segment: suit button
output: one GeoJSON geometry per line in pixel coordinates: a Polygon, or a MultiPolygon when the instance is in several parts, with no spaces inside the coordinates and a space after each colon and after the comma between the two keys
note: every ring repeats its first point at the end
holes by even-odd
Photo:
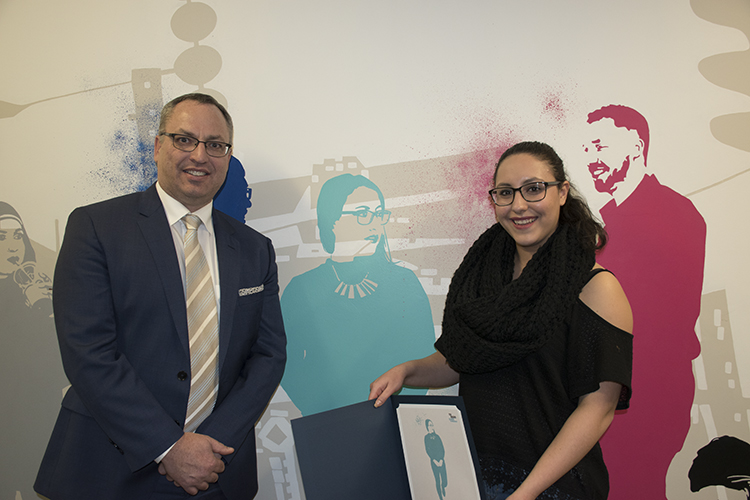
{"type": "Polygon", "coordinates": [[[113,441],[110,438],[109,441],[118,451],[121,455],[124,455],[124,451],[113,441]]]}
{"type": "Polygon", "coordinates": [[[185,371],[181,371],[179,372],[178,372],[177,376],[180,381],[184,381],[186,380],[188,376],[186,372],[185,371]]]}

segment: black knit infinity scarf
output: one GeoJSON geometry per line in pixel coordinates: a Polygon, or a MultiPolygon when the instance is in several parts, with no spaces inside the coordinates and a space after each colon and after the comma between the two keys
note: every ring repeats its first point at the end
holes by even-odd
{"type": "Polygon", "coordinates": [[[516,247],[515,242],[499,224],[495,224],[479,237],[470,249],[453,277],[446,300],[442,333],[435,346],[446,358],[453,369],[462,373],[485,373],[508,366],[541,348],[564,323],[580,293],[595,262],[595,253],[582,248],[574,232],[569,226],[560,225],[556,231],[535,254],[526,266],[518,279],[512,280],[516,247]]]}

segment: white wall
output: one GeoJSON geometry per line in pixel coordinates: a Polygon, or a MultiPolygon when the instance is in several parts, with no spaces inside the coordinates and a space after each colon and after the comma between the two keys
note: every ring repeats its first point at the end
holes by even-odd
{"type": "MultiPolygon", "coordinates": [[[[711,120],[722,115],[749,111],[748,95],[712,84],[699,70],[700,61],[716,54],[748,50],[750,7],[731,1],[714,2],[708,10],[719,15],[734,7],[733,27],[712,23],[696,15],[705,2],[684,0],[574,1],[458,1],[438,0],[380,1],[205,1],[216,14],[216,27],[197,43],[217,50],[222,63],[215,78],[190,85],[173,71],[177,57],[194,44],[177,38],[170,24],[173,14],[187,3],[181,0],[110,2],[93,1],[0,0],[0,200],[10,203],[22,216],[31,239],[55,253],[68,213],[75,207],[133,190],[134,180],[125,165],[134,158],[136,126],[129,116],[135,112],[132,71],[145,68],[159,68],[164,101],[203,86],[223,93],[236,122],[235,155],[243,162],[251,187],[306,176],[325,159],[354,155],[367,167],[434,159],[497,147],[509,138],[543,140],[558,148],[575,182],[597,210],[606,200],[594,191],[579,152],[586,113],[610,102],[632,106],[647,117],[653,134],[649,162],[661,182],[690,197],[708,225],[704,293],[725,290],[733,336],[741,395],[732,404],[750,408],[750,317],[746,251],[750,242],[746,191],[750,148],[726,145],[712,134],[711,120]],[[13,116],[8,103],[31,105],[13,116]]],[[[0,475],[2,490],[20,490],[24,498],[32,498],[29,486],[0,475]]],[[[748,73],[748,63],[727,69],[731,81],[748,73]]],[[[256,213],[287,212],[255,203],[248,220],[256,213]]],[[[38,428],[39,439],[45,442],[51,428],[38,428]]],[[[687,498],[690,493],[680,489],[669,498],[687,498]]],[[[201,79],[200,68],[192,68],[190,77],[201,79]]],[[[4,337],[20,332],[0,332],[0,346],[4,337]]],[[[0,424],[1,433],[14,432],[0,424]]]]}

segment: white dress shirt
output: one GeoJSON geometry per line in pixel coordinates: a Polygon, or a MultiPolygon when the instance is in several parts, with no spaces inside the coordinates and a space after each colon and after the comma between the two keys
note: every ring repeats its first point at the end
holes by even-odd
{"type": "Polygon", "coordinates": [[[165,192],[157,182],[156,189],[166,213],[168,223],[171,229],[177,257],[179,262],[183,285],[183,290],[186,294],[186,289],[184,245],[184,237],[187,230],[185,224],[181,219],[186,215],[192,213],[200,218],[203,223],[198,230],[199,243],[206,257],[214,287],[215,296],[217,304],[217,310],[220,316],[220,288],[215,235],[212,218],[212,202],[194,212],[190,212],[185,206],[165,192]]]}

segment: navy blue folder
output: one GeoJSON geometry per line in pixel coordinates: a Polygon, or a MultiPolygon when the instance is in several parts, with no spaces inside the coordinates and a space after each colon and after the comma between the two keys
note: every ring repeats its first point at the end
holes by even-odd
{"type": "Polygon", "coordinates": [[[454,405],[460,409],[480,488],[480,495],[484,499],[477,457],[462,398],[458,396],[393,396],[379,408],[373,408],[373,400],[291,420],[299,466],[307,500],[327,500],[346,499],[369,500],[411,500],[411,496],[395,408],[401,403],[454,405]]]}

